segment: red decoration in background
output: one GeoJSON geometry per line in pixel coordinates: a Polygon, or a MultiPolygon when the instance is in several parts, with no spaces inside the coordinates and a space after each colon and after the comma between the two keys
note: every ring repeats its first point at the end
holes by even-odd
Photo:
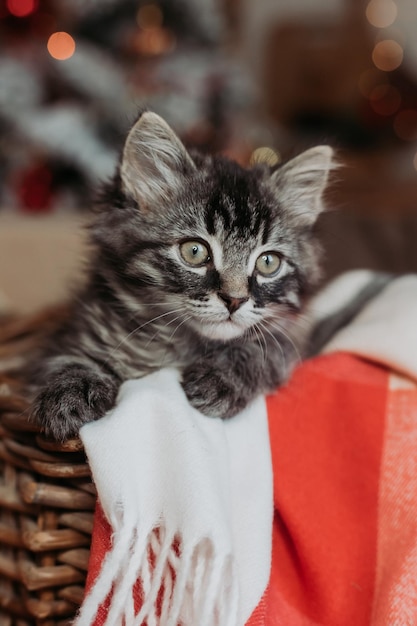
{"type": "Polygon", "coordinates": [[[17,195],[21,208],[30,213],[36,213],[49,212],[52,208],[54,195],[52,186],[53,180],[52,174],[49,168],[43,164],[38,164],[23,171],[20,175],[18,183],[17,195]]]}
{"type": "Polygon", "coordinates": [[[10,13],[16,17],[27,17],[37,9],[38,5],[38,0],[7,0],[7,8],[10,13]]]}

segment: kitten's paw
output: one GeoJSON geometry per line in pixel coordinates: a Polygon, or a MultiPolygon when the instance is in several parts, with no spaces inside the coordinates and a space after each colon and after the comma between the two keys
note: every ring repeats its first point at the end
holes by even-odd
{"type": "Polygon", "coordinates": [[[80,428],[85,424],[100,418],[114,405],[118,391],[118,384],[113,378],[107,375],[102,375],[83,367],[70,367],[53,375],[50,382],[39,394],[33,403],[32,414],[46,434],[59,441],[63,441],[71,437],[77,436],[80,428]]]}
{"type": "Polygon", "coordinates": [[[214,370],[209,370],[202,364],[198,364],[184,370],[182,386],[191,405],[205,415],[215,417],[219,417],[225,419],[232,417],[245,408],[253,396],[249,387],[245,386],[244,380],[238,378],[231,373],[228,376],[221,372],[214,370]]]}

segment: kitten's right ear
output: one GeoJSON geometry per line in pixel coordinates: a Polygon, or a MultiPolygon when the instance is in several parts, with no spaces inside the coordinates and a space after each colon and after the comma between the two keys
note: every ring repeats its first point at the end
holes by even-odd
{"type": "Polygon", "coordinates": [[[120,170],[123,191],[134,198],[142,209],[151,208],[156,202],[169,199],[178,191],[185,176],[196,169],[195,165],[181,141],[165,121],[154,112],[144,112],[130,131],[125,142],[120,170]]]}
{"type": "Polygon", "coordinates": [[[330,172],[338,167],[338,163],[334,159],[334,151],[330,146],[322,145],[307,150],[278,169],[271,177],[271,181],[279,195],[280,203],[290,211],[298,219],[299,223],[309,226],[315,222],[318,216],[324,209],[322,199],[323,193],[327,185],[330,172]]]}

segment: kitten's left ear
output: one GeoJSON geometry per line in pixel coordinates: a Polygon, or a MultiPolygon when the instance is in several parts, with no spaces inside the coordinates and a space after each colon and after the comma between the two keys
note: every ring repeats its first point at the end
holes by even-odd
{"type": "Polygon", "coordinates": [[[143,113],[130,131],[125,143],[120,170],[123,190],[133,197],[143,209],[152,208],[158,201],[170,199],[180,187],[186,175],[196,169],[195,165],[181,141],[167,123],[155,113],[147,111],[143,113]]]}
{"type": "Polygon", "coordinates": [[[319,215],[324,209],[322,197],[327,184],[330,172],[338,166],[334,159],[334,150],[329,146],[324,145],[311,148],[282,166],[270,177],[279,198],[280,204],[289,211],[305,226],[313,225],[319,215]]]}

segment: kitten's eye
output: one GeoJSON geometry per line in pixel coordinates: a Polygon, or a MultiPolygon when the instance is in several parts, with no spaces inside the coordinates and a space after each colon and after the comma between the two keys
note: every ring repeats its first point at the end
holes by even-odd
{"type": "Polygon", "coordinates": [[[207,246],[203,243],[199,241],[191,240],[183,242],[180,246],[180,252],[183,259],[186,263],[195,267],[200,267],[208,263],[211,259],[209,250],[207,246]]]}
{"type": "Polygon", "coordinates": [[[267,252],[260,255],[257,260],[255,265],[258,272],[263,276],[272,276],[277,273],[280,267],[281,263],[281,259],[279,255],[273,252],[267,252]]]}

